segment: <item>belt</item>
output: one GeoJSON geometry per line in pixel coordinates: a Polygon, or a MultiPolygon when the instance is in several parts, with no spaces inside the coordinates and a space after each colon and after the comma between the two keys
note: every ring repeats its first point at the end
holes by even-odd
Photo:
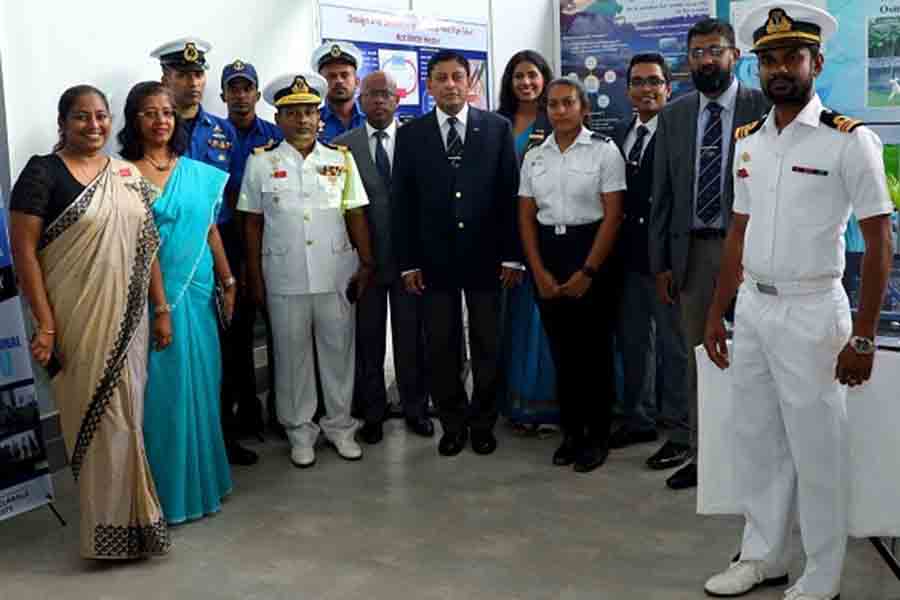
{"type": "Polygon", "coordinates": [[[726,235],[726,230],[715,228],[698,228],[690,231],[690,236],[697,239],[704,240],[724,239],[726,235]]]}
{"type": "Polygon", "coordinates": [[[601,220],[590,223],[574,225],[539,225],[539,229],[545,233],[549,233],[555,236],[564,236],[573,234],[588,230],[595,230],[602,222],[602,218],[601,220]]]}
{"type": "Polygon", "coordinates": [[[744,274],[745,282],[750,288],[759,293],[772,296],[788,296],[805,295],[829,291],[841,285],[841,280],[837,278],[826,277],[814,279],[782,282],[768,282],[755,277],[749,274],[745,270],[744,274]]]}

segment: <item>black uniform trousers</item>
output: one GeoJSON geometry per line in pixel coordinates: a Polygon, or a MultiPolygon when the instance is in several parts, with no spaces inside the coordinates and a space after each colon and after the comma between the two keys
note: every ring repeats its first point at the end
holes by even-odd
{"type": "MultiPolygon", "coordinates": [[[[587,293],[580,298],[537,299],[556,370],[558,402],[560,406],[561,425],[565,434],[572,437],[580,444],[586,443],[602,447],[607,446],[611,427],[612,409],[616,394],[614,377],[612,343],[616,305],[619,291],[618,271],[609,259],[598,270],[587,293]]],[[[538,236],[540,256],[545,267],[561,285],[583,267],[592,247],[599,225],[595,224],[567,226],[564,234],[558,234],[553,226],[539,226],[538,236]]]]}

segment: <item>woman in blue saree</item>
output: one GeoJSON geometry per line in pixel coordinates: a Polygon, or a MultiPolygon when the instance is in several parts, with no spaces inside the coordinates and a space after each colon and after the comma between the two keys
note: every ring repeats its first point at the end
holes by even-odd
{"type": "Polygon", "coordinates": [[[185,143],[170,91],[157,82],[137,83],[128,96],[125,109],[126,124],[119,136],[123,156],[135,162],[155,196],[151,208],[161,239],[159,258],[167,304],[153,306],[151,311],[157,320],[169,315],[171,323],[171,345],[151,352],[148,369],[144,424],[145,447],[165,516],[170,524],[178,524],[220,511],[221,500],[233,489],[221,426],[219,397],[222,373],[217,321],[216,276],[225,292],[222,310],[227,320],[234,306],[235,286],[215,224],[228,174],[221,170],[181,156],[185,143]]]}
{"type": "MultiPolygon", "coordinates": [[[[536,302],[530,275],[526,274],[524,284],[505,291],[503,310],[503,382],[500,401],[501,412],[519,432],[534,432],[541,424],[557,424],[559,420],[558,406],[555,401],[555,370],[536,302]]],[[[499,113],[511,121],[515,138],[515,146],[520,165],[527,151],[542,142],[553,132],[544,109],[546,99],[545,86],[552,78],[552,72],[546,60],[537,52],[526,50],[514,55],[507,64],[502,78],[499,113]]]]}

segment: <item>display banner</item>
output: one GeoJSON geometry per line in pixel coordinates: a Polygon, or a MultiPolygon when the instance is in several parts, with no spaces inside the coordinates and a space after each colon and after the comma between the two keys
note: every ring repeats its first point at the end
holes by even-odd
{"type": "Polygon", "coordinates": [[[40,406],[35,390],[28,337],[26,333],[22,307],[17,288],[10,254],[5,205],[0,196],[0,521],[48,503],[53,495],[45,442],[42,435],[41,412],[50,408],[40,406]]]}
{"type": "Polygon", "coordinates": [[[335,5],[321,4],[320,9],[321,39],[326,40],[348,41],[356,45],[363,53],[363,63],[357,71],[361,80],[368,73],[378,70],[386,71],[397,81],[399,96],[398,117],[402,122],[429,112],[434,106],[434,100],[426,90],[427,63],[436,52],[443,49],[456,50],[468,59],[471,69],[469,103],[477,108],[488,109],[490,99],[488,64],[488,26],[486,22],[474,22],[424,17],[406,13],[390,12],[335,5]]]}
{"type": "Polygon", "coordinates": [[[560,0],[560,62],[563,75],[576,77],[583,82],[591,102],[590,128],[609,135],[619,120],[631,116],[632,108],[627,95],[626,71],[633,54],[646,52],[658,52],[666,58],[673,71],[673,97],[692,91],[693,87],[687,63],[687,31],[697,22],[711,15],[714,6],[710,0],[560,0]]]}

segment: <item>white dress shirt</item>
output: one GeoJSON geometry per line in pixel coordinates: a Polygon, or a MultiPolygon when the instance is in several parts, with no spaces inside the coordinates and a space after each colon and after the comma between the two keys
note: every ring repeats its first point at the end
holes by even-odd
{"type": "Polygon", "coordinates": [[[642,123],[639,118],[636,119],[634,125],[626,136],[623,149],[625,157],[628,157],[633,147],[637,140],[637,130],[642,125],[648,130],[644,137],[643,146],[641,152],[640,161],[642,161],[647,148],[656,132],[658,125],[658,115],[654,115],[648,122],[642,123]]]}
{"type": "Polygon", "coordinates": [[[866,127],[858,127],[851,133],[844,133],[820,122],[820,115],[824,109],[816,94],[797,117],[779,133],[775,121],[774,110],[770,113],[760,130],[737,142],[733,172],[735,185],[734,212],[749,216],[744,246],[743,263],[747,274],[756,281],[773,284],[841,277],[845,266],[844,234],[851,210],[859,220],[892,212],[882,155],[882,144],[878,136],[866,127]]]}
{"type": "Polygon", "coordinates": [[[626,176],[625,161],[613,141],[593,138],[590,129],[583,128],[573,143],[564,151],[560,150],[554,133],[540,145],[528,152],[523,161],[520,183],[519,196],[534,198],[537,208],[537,220],[542,225],[581,225],[597,222],[605,216],[600,194],[626,190],[626,176]]]}
{"type": "MultiPolygon", "coordinates": [[[[469,107],[466,102],[460,111],[455,116],[458,121],[456,127],[461,143],[465,143],[468,112],[469,107]]],[[[435,110],[441,135],[446,149],[447,137],[450,127],[448,120],[451,116],[444,112],[440,107],[436,107],[435,110]]]]}
{"type": "Polygon", "coordinates": [[[374,127],[367,121],[365,125],[367,133],[368,144],[373,162],[375,162],[375,155],[377,144],[377,138],[375,134],[379,131],[383,131],[387,134],[382,140],[382,144],[388,156],[390,164],[393,170],[394,147],[397,129],[397,123],[393,121],[383,130],[379,130],[374,127]]]}
{"type": "Polygon", "coordinates": [[[724,228],[724,222],[721,215],[709,224],[703,222],[696,214],[696,205],[698,190],[701,160],[701,152],[704,132],[710,117],[707,107],[712,102],[719,104],[723,109],[720,114],[722,126],[722,152],[720,185],[723,193],[727,174],[728,160],[732,138],[737,96],[739,84],[735,76],[730,86],[717,99],[711,99],[700,92],[699,111],[698,115],[694,179],[694,198],[695,206],[693,222],[693,229],[716,228],[724,228]]]}

